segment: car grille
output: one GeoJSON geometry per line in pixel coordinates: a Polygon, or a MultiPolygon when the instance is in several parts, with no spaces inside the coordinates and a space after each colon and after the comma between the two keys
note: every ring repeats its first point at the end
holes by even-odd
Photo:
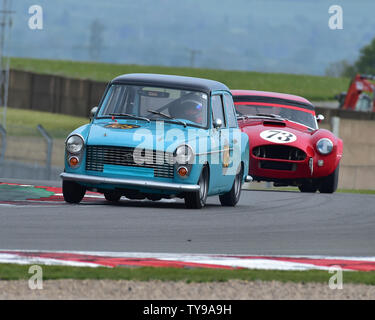
{"type": "Polygon", "coordinates": [[[259,163],[259,167],[262,169],[283,170],[281,171],[296,171],[297,167],[297,164],[295,163],[282,162],[274,161],[267,161],[261,160],[259,163]]]}
{"type": "Polygon", "coordinates": [[[305,152],[297,148],[288,146],[280,145],[266,145],[264,146],[258,146],[253,149],[253,155],[259,158],[272,159],[290,160],[297,161],[301,161],[305,160],[306,156],[305,152]]]}
{"type": "Polygon", "coordinates": [[[86,157],[86,170],[103,172],[104,165],[112,165],[136,167],[149,168],[154,169],[154,177],[173,178],[174,174],[173,155],[172,153],[157,152],[154,150],[144,150],[140,153],[134,152],[135,148],[127,147],[103,146],[87,146],[86,157]],[[145,163],[141,163],[140,159],[143,159],[145,163]]]}

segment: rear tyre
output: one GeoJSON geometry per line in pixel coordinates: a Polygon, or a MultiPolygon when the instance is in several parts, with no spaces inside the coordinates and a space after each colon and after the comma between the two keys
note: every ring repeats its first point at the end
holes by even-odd
{"type": "Polygon", "coordinates": [[[114,191],[110,192],[105,192],[104,195],[105,199],[110,202],[118,202],[120,199],[122,195],[116,192],[112,192],[114,191]]]}
{"type": "Polygon", "coordinates": [[[304,193],[314,193],[318,190],[318,186],[314,185],[315,184],[309,183],[308,182],[303,184],[299,186],[298,185],[299,190],[304,193]]]}
{"type": "Polygon", "coordinates": [[[72,203],[76,204],[80,203],[84,196],[86,192],[86,188],[83,186],[73,181],[66,181],[64,180],[62,185],[63,193],[64,200],[69,203],[72,203]]]}
{"type": "Polygon", "coordinates": [[[338,185],[339,169],[339,165],[338,165],[335,170],[332,174],[322,179],[319,189],[320,193],[334,193],[337,189],[338,185]]]}
{"type": "Polygon", "coordinates": [[[242,166],[240,171],[235,177],[233,185],[230,191],[224,194],[219,196],[220,202],[222,206],[229,206],[234,207],[238,202],[240,198],[242,185],[242,181],[243,171],[242,166]]]}
{"type": "Polygon", "coordinates": [[[186,208],[191,209],[200,209],[204,207],[206,203],[208,191],[208,186],[209,176],[207,167],[203,167],[200,177],[198,181],[198,185],[200,186],[200,190],[195,192],[187,192],[185,195],[185,204],[186,208]]]}

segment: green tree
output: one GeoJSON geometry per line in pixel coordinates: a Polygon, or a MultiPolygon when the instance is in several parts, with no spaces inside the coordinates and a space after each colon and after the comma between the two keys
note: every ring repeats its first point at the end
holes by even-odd
{"type": "Polygon", "coordinates": [[[331,63],[326,69],[325,71],[325,75],[331,77],[353,77],[356,73],[355,67],[345,60],[341,60],[341,61],[331,63]]]}
{"type": "Polygon", "coordinates": [[[359,58],[356,62],[355,65],[355,69],[360,73],[371,74],[375,74],[375,37],[371,42],[371,43],[367,45],[360,50],[360,54],[359,58]]]}
{"type": "Polygon", "coordinates": [[[370,74],[375,75],[375,37],[369,44],[360,49],[360,53],[359,57],[355,63],[353,64],[348,63],[346,60],[343,60],[329,64],[325,71],[326,76],[337,77],[341,76],[342,77],[353,77],[357,73],[366,74],[370,74]]]}

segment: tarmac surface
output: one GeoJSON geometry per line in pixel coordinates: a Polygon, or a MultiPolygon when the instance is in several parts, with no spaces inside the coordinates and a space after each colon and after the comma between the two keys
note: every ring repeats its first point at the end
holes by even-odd
{"type": "Polygon", "coordinates": [[[253,191],[243,190],[240,202],[235,208],[221,207],[217,197],[208,198],[208,205],[200,210],[186,210],[182,200],[170,200],[162,202],[121,200],[118,204],[111,204],[100,198],[91,197],[77,205],[69,205],[55,197],[54,201],[28,201],[0,202],[0,249],[39,250],[65,250],[178,253],[206,253],[260,255],[314,255],[359,257],[364,256],[375,256],[375,195],[341,193],[329,194],[307,194],[289,191],[253,191]]]}

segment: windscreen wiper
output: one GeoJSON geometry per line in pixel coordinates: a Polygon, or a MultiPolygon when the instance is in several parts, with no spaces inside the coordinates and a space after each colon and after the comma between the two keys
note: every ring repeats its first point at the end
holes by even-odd
{"type": "Polygon", "coordinates": [[[279,115],[273,114],[266,114],[262,113],[258,113],[255,115],[262,117],[269,117],[273,118],[282,119],[284,120],[284,118],[279,115]]]}
{"type": "Polygon", "coordinates": [[[275,114],[270,114],[258,113],[255,115],[242,115],[237,117],[237,119],[242,119],[256,118],[254,119],[261,118],[270,118],[280,120],[285,120],[284,118],[280,116],[275,114]]]}
{"type": "Polygon", "coordinates": [[[251,116],[245,115],[238,115],[237,113],[236,118],[239,119],[247,119],[251,116]]]}
{"type": "Polygon", "coordinates": [[[177,122],[181,124],[185,127],[187,126],[186,122],[180,120],[166,114],[162,112],[151,110],[146,110],[149,112],[153,114],[159,115],[163,116],[163,117],[177,122]]]}
{"type": "Polygon", "coordinates": [[[111,113],[108,115],[120,117],[125,117],[139,120],[143,120],[149,122],[150,122],[150,118],[149,120],[148,118],[134,115],[125,113],[111,113]]]}

